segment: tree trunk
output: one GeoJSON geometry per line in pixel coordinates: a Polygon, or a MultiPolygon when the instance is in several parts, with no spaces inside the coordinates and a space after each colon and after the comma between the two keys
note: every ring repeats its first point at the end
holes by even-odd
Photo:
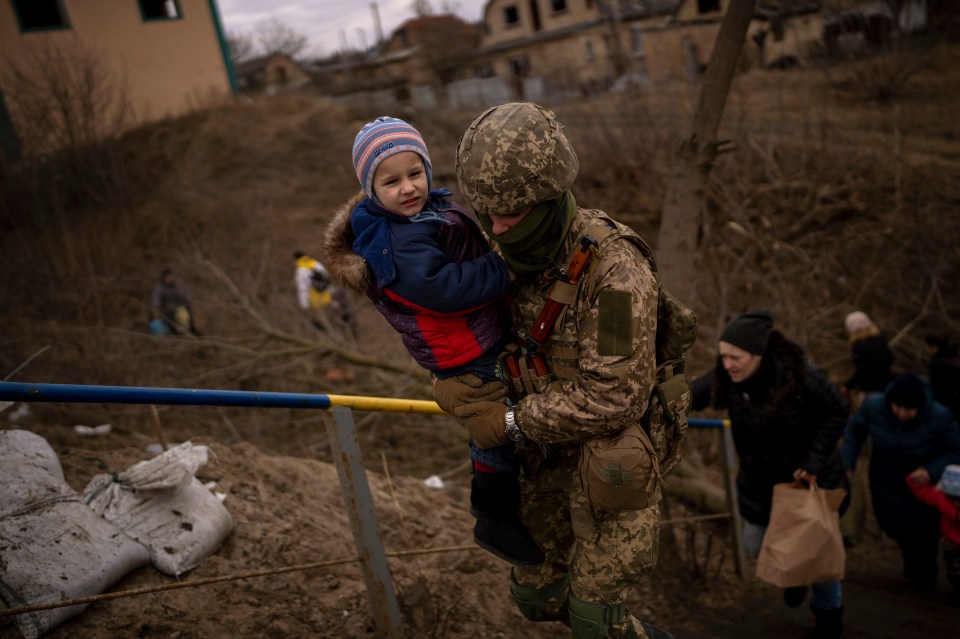
{"type": "Polygon", "coordinates": [[[697,237],[700,226],[704,195],[710,169],[717,154],[716,137],[729,89],[743,45],[748,27],[753,15],[755,0],[730,0],[727,13],[723,20],[703,78],[691,136],[682,143],[666,181],[666,190],[657,248],[657,258],[662,279],[666,288],[682,301],[689,304],[693,288],[693,279],[697,271],[697,237]]]}

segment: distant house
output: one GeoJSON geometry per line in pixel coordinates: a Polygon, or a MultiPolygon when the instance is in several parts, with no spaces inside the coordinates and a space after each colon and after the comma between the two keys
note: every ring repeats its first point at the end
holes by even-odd
{"type": "Polygon", "coordinates": [[[444,99],[443,87],[454,79],[475,51],[479,37],[478,28],[453,15],[444,14],[419,17],[405,22],[392,33],[386,42],[368,51],[342,53],[334,64],[324,66],[324,73],[330,84],[326,89],[347,102],[387,108],[394,106],[407,106],[430,108],[438,106],[444,99]]]}
{"type": "Polygon", "coordinates": [[[237,83],[240,91],[246,93],[261,93],[273,94],[279,92],[299,89],[310,83],[310,77],[300,64],[288,55],[280,52],[275,52],[237,63],[236,68],[237,83]]]}
{"type": "Polygon", "coordinates": [[[577,93],[606,89],[620,76],[632,76],[647,82],[682,76],[692,69],[698,74],[704,50],[708,52],[724,13],[720,0],[489,0],[484,9],[484,31],[475,65],[477,77],[494,76],[506,77],[519,98],[536,99],[542,94],[577,93]]]}
{"type": "MultiPolygon", "coordinates": [[[[38,61],[59,59],[67,61],[61,70],[66,78],[71,60],[76,60],[78,51],[93,57],[109,79],[125,86],[130,106],[139,122],[182,113],[200,105],[232,95],[236,87],[216,0],[112,0],[108,2],[92,2],[88,0],[7,0],[0,3],[0,56],[7,71],[11,66],[39,76],[38,61]]],[[[5,93],[14,129],[23,124],[23,118],[32,117],[27,113],[17,113],[16,86],[8,83],[0,88],[5,93]]]]}
{"type": "MultiPolygon", "coordinates": [[[[505,78],[514,97],[535,100],[545,95],[575,94],[628,86],[644,86],[680,79],[696,80],[703,72],[730,0],[488,0],[483,12],[483,35],[471,69],[475,78],[505,78]]],[[[820,41],[819,2],[815,0],[758,0],[751,32],[764,49],[755,54],[748,51],[747,61],[761,59],[766,52],[770,61],[799,57],[820,41]]]]}

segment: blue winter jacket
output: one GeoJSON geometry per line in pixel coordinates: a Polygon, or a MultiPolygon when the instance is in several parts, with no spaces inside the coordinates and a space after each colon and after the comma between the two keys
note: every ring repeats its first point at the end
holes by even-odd
{"type": "Polygon", "coordinates": [[[868,397],[847,423],[841,450],[844,466],[850,470],[856,467],[861,448],[869,434],[871,441],[869,468],[870,485],[875,514],[881,527],[887,534],[896,539],[918,519],[928,519],[935,517],[930,508],[915,498],[906,482],[907,475],[922,466],[931,475],[931,482],[936,483],[947,465],[960,463],[960,428],[949,410],[933,400],[931,387],[925,382],[926,405],[913,420],[902,422],[892,413],[885,395],[868,397]]]}
{"type": "Polygon", "coordinates": [[[420,365],[431,371],[449,370],[463,365],[501,345],[504,332],[497,301],[510,289],[509,271],[501,258],[491,251],[477,224],[457,205],[443,198],[451,193],[445,190],[431,191],[429,202],[422,213],[410,218],[394,214],[366,197],[355,207],[351,217],[351,226],[355,236],[353,251],[364,259],[373,273],[373,282],[367,293],[377,309],[400,334],[407,349],[420,365]]]}

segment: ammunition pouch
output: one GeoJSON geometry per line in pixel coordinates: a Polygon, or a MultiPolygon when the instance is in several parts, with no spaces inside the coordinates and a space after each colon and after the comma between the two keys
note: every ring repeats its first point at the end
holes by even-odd
{"type": "Polygon", "coordinates": [[[514,342],[507,346],[498,358],[501,370],[505,373],[505,380],[510,391],[511,400],[515,403],[527,395],[542,393],[555,378],[552,374],[539,375],[528,362],[519,345],[514,342]]]}

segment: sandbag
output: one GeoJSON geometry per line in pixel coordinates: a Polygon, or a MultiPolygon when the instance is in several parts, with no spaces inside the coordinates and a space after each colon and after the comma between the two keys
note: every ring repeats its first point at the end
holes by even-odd
{"type": "Polygon", "coordinates": [[[807,488],[798,481],[774,485],[771,515],[756,566],[756,577],[782,588],[810,585],[844,578],[845,550],[840,530],[838,509],[846,494],[844,489],[821,489],[814,482],[807,488]]]}
{"type": "Polygon", "coordinates": [[[153,566],[166,574],[178,576],[192,569],[218,548],[234,526],[233,518],[217,497],[194,476],[198,468],[207,463],[208,448],[186,442],[149,460],[137,463],[119,474],[103,474],[95,476],[83,491],[87,504],[96,512],[148,548],[153,566]]]}
{"type": "MultiPolygon", "coordinates": [[[[0,535],[0,598],[10,607],[100,594],[129,572],[150,562],[147,549],[94,513],[66,483],[56,454],[43,437],[24,430],[0,431],[0,535]]],[[[36,639],[66,620],[82,612],[87,604],[21,614],[15,617],[17,627],[25,639],[36,639]]]]}

